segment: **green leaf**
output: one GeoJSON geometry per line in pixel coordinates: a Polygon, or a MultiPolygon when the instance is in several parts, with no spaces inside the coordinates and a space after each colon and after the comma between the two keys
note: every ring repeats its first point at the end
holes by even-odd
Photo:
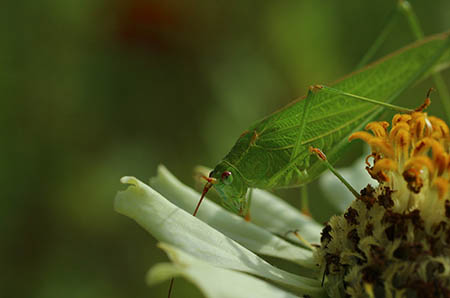
{"type": "Polygon", "coordinates": [[[160,194],[134,177],[123,177],[120,182],[131,185],[124,191],[119,192],[116,196],[114,206],[116,211],[133,219],[160,241],[168,243],[181,249],[190,255],[209,263],[214,266],[246,272],[275,282],[300,293],[316,295],[322,292],[319,280],[299,276],[274,267],[253,253],[234,241],[168,201],[160,194]]]}
{"type": "MultiPolygon", "coordinates": [[[[258,134],[254,142],[254,146],[250,146],[245,160],[236,158],[239,162],[239,170],[251,186],[262,188],[290,187],[307,183],[315,178],[326,169],[325,165],[315,157],[311,158],[309,151],[310,146],[317,147],[323,150],[332,164],[337,160],[348,143],[347,138],[350,133],[363,129],[366,123],[372,120],[384,109],[379,106],[323,90],[312,92],[307,98],[294,102],[287,107],[271,115],[249,128],[258,134]],[[255,165],[262,169],[259,174],[254,172],[255,165]]],[[[450,58],[449,49],[449,32],[430,37],[400,50],[358,71],[347,76],[334,84],[333,88],[353,94],[389,103],[399,96],[402,92],[431,71],[436,63],[440,66],[447,65],[450,58]]]]}
{"type": "MultiPolygon", "coordinates": [[[[173,264],[162,263],[154,266],[147,275],[147,280],[150,285],[164,281],[172,277],[182,276],[196,285],[203,293],[208,298],[232,298],[261,297],[274,298],[278,297],[283,298],[290,298],[299,297],[275,287],[266,282],[246,274],[213,266],[189,255],[181,250],[167,244],[161,243],[158,245],[167,253],[173,264]]],[[[324,292],[319,292],[313,297],[320,297],[324,296],[324,292]]]]}
{"type": "MultiPolygon", "coordinates": [[[[291,261],[308,268],[315,270],[318,268],[312,258],[312,252],[294,245],[274,235],[251,222],[247,222],[241,217],[227,211],[210,200],[204,200],[196,217],[255,253],[281,258],[291,261]]],[[[189,213],[193,212],[200,197],[200,194],[182,183],[173,176],[164,166],[160,165],[157,171],[157,176],[150,179],[150,186],[156,190],[171,202],[189,213]]],[[[280,203],[286,204],[279,199],[271,201],[271,205],[276,209],[283,208],[276,205],[280,203]]],[[[257,194],[254,198],[256,206],[262,205],[259,203],[261,195],[257,194]]],[[[315,223],[311,224],[307,222],[313,220],[309,219],[304,222],[306,223],[305,229],[312,225],[319,226],[315,223]]],[[[315,233],[317,238],[320,232],[320,228],[310,231],[310,233],[315,233]]],[[[257,210],[255,214],[263,213],[263,210],[257,210]]],[[[259,220],[259,216],[255,217],[259,220]]]]}

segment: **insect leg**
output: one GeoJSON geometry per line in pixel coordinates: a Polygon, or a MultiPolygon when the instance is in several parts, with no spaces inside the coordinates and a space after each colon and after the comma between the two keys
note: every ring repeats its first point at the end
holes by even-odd
{"type": "Polygon", "coordinates": [[[323,161],[326,166],[347,188],[356,198],[360,197],[359,193],[355,190],[345,178],[337,172],[335,168],[329,163],[326,156],[320,149],[311,147],[309,149],[311,153],[316,155],[319,159],[319,160],[323,161]]]}
{"type": "Polygon", "coordinates": [[[311,217],[311,213],[309,209],[308,198],[308,193],[307,186],[306,184],[301,187],[301,212],[305,215],[311,217]]]}
{"type": "Polygon", "coordinates": [[[306,121],[308,118],[311,103],[314,99],[316,93],[319,89],[321,89],[316,86],[310,86],[309,89],[307,96],[305,99],[305,105],[301,117],[300,121],[300,125],[296,140],[293,150],[290,157],[290,162],[292,162],[298,155],[302,146],[302,140],[303,134],[305,129],[306,121]]]}
{"type": "Polygon", "coordinates": [[[271,177],[268,182],[268,187],[269,187],[276,183],[277,179],[278,179],[293,167],[300,161],[305,158],[308,154],[304,152],[304,145],[302,142],[304,132],[310,109],[311,103],[314,100],[316,93],[321,89],[317,86],[310,86],[307,95],[305,99],[305,105],[303,108],[303,112],[299,116],[299,129],[296,137],[296,141],[293,148],[290,158],[289,162],[280,170],[271,177]]]}
{"type": "Polygon", "coordinates": [[[366,97],[353,94],[337,89],[323,85],[316,85],[316,89],[317,88],[329,93],[334,94],[340,95],[352,98],[354,98],[361,101],[371,103],[377,105],[379,105],[392,110],[404,113],[410,113],[414,112],[414,109],[405,108],[378,100],[372,99],[366,97]]]}
{"type": "Polygon", "coordinates": [[[245,221],[249,222],[251,221],[250,212],[251,201],[253,192],[253,188],[250,188],[246,197],[243,203],[242,204],[241,209],[239,213],[240,213],[239,215],[243,216],[245,220],[245,221]]]}

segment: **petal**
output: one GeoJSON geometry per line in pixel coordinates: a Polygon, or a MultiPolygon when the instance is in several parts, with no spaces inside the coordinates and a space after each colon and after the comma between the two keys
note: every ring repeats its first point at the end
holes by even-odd
{"type": "Polygon", "coordinates": [[[245,298],[249,297],[250,292],[252,297],[269,298],[288,298],[299,297],[275,287],[264,281],[243,273],[212,266],[209,264],[195,258],[172,246],[161,243],[158,245],[167,252],[174,264],[161,263],[155,266],[150,270],[147,276],[147,281],[152,284],[180,275],[195,284],[203,293],[206,297],[215,298],[238,298],[240,297],[245,298]]]}
{"type": "Polygon", "coordinates": [[[285,236],[292,241],[304,244],[292,233],[287,233],[290,231],[296,230],[306,241],[312,243],[320,243],[320,234],[323,228],[324,227],[310,217],[306,216],[289,204],[278,197],[266,191],[254,188],[251,208],[252,222],[274,233],[285,236]]]}
{"type": "Polygon", "coordinates": [[[180,248],[189,254],[215,266],[246,272],[275,282],[300,292],[308,294],[315,294],[321,292],[320,281],[313,279],[299,276],[274,267],[242,246],[171,203],[153,189],[133,177],[122,177],[121,183],[131,184],[126,190],[118,193],[115,200],[115,207],[116,211],[132,218],[155,237],[159,240],[180,248]]]}
{"type": "MultiPolygon", "coordinates": [[[[211,226],[255,253],[282,258],[312,269],[317,270],[317,267],[312,258],[312,252],[294,245],[274,235],[251,222],[247,222],[241,217],[231,213],[209,200],[204,200],[197,214],[197,217],[211,226]]],[[[157,176],[150,180],[150,185],[171,202],[190,213],[193,212],[200,197],[199,193],[183,184],[178,180],[163,166],[159,166],[157,176]]],[[[255,213],[264,211],[254,211],[255,213]]],[[[251,214],[257,218],[259,216],[251,214]]]]}

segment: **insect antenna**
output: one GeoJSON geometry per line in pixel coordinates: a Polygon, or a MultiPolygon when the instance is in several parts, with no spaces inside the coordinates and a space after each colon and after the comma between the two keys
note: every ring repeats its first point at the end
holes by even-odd
{"type": "MultiPolygon", "coordinates": [[[[194,218],[195,217],[204,198],[207,193],[214,183],[216,183],[216,179],[204,176],[201,177],[207,181],[207,182],[204,187],[202,192],[201,197],[193,213],[194,218]]],[[[170,283],[168,293],[168,298],[170,298],[173,287],[174,282],[174,278],[173,277],[170,281],[170,283]]]]}
{"type": "Polygon", "coordinates": [[[423,104],[414,110],[414,111],[419,112],[423,112],[431,103],[431,101],[430,96],[431,92],[435,90],[434,88],[429,88],[426,98],[423,104]]]}
{"type": "Polygon", "coordinates": [[[202,193],[201,197],[193,213],[194,218],[195,217],[204,198],[206,194],[212,186],[215,183],[216,179],[203,176],[201,177],[207,181],[207,182],[204,187],[202,193]]]}

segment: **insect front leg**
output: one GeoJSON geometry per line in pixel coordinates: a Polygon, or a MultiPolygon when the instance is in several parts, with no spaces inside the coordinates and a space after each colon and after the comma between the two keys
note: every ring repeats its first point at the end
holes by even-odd
{"type": "Polygon", "coordinates": [[[239,215],[244,217],[245,221],[250,222],[251,220],[250,213],[251,201],[253,192],[253,188],[250,188],[244,200],[241,204],[241,209],[240,207],[239,215]]]}

